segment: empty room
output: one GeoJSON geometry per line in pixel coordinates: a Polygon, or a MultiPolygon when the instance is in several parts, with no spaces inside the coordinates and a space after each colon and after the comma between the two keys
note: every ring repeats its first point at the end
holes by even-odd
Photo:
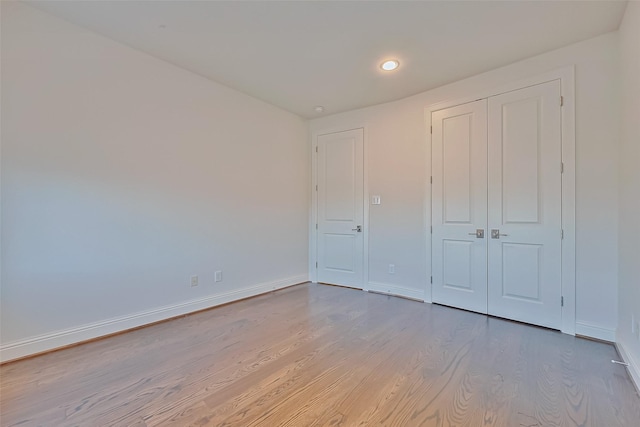
{"type": "Polygon", "coordinates": [[[13,426],[532,426],[638,427],[640,415],[640,1],[257,1],[125,0],[59,1],[1,0],[0,13],[0,426],[13,426]]]}

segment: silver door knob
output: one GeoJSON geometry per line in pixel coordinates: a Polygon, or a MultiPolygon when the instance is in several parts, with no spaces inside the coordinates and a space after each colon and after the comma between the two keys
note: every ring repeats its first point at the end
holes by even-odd
{"type": "Polygon", "coordinates": [[[478,238],[484,238],[484,229],[477,229],[476,232],[472,233],[467,233],[470,235],[475,235],[477,239],[478,238]]]}
{"type": "Polygon", "coordinates": [[[499,229],[492,229],[491,232],[491,238],[494,239],[498,239],[502,236],[508,236],[508,234],[501,234],[499,229]]]}
{"type": "Polygon", "coordinates": [[[357,227],[352,229],[352,231],[362,232],[362,227],[363,226],[359,225],[357,227]]]}

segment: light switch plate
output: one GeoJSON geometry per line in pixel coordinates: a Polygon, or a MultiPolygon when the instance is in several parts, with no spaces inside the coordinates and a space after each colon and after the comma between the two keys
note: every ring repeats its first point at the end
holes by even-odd
{"type": "Polygon", "coordinates": [[[381,197],[379,195],[375,195],[371,197],[371,204],[374,205],[380,205],[381,203],[381,197]]]}

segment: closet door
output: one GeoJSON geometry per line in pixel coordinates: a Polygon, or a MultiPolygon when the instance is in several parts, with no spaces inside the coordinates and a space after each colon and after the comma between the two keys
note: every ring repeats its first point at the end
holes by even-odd
{"type": "Polygon", "coordinates": [[[554,81],[488,98],[488,240],[488,314],[557,329],[561,327],[561,125],[560,98],[560,81],[554,81]]]}
{"type": "Polygon", "coordinates": [[[432,298],[433,302],[483,313],[487,313],[487,238],[486,234],[487,214],[487,100],[479,100],[432,113],[432,228],[432,298]]]}

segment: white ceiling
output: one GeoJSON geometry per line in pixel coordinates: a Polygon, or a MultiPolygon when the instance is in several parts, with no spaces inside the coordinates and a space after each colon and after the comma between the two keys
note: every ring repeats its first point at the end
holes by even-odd
{"type": "Polygon", "coordinates": [[[321,116],[399,99],[541,53],[617,29],[624,13],[626,1],[420,1],[410,2],[388,1],[295,1],[285,2],[263,1],[29,1],[36,7],[162,59],[307,118],[321,116]],[[402,66],[394,73],[384,73],[377,67],[384,58],[397,58],[402,66]],[[316,105],[325,106],[325,113],[319,114],[313,110],[316,105]]]}

